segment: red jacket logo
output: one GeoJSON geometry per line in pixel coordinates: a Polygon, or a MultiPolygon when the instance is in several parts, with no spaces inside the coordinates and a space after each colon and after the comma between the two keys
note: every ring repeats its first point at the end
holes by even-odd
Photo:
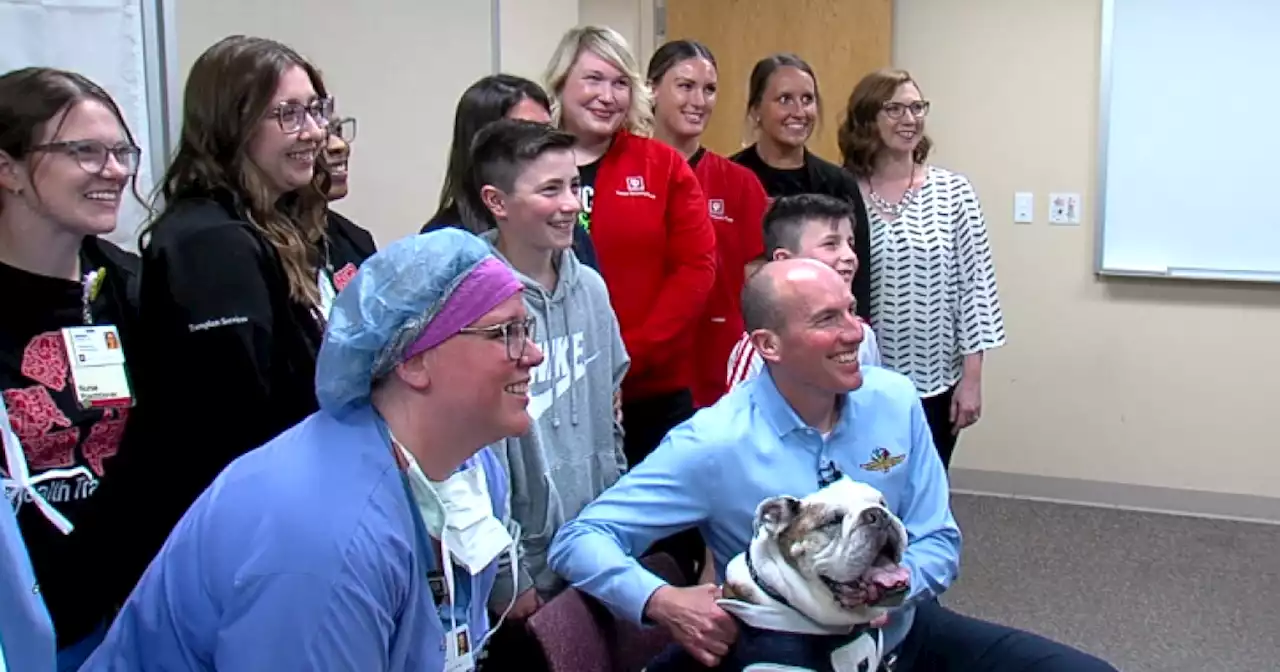
{"type": "Polygon", "coordinates": [[[709,213],[712,218],[719,219],[725,219],[725,207],[723,199],[708,199],[709,209],[709,213]]]}
{"type": "Polygon", "coordinates": [[[618,196],[631,197],[642,196],[656,200],[656,196],[648,191],[645,186],[645,182],[643,176],[628,176],[625,180],[626,191],[620,190],[616,192],[618,196]]]}

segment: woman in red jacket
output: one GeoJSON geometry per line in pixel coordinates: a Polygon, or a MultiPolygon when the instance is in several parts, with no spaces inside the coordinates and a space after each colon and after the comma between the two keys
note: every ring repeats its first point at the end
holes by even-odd
{"type": "Polygon", "coordinates": [[[691,168],[678,152],[651,137],[653,122],[651,99],[625,40],[613,29],[589,26],[571,29],[561,41],[549,65],[546,82],[553,99],[553,116],[558,125],[578,138],[575,150],[580,174],[584,224],[591,235],[632,364],[623,386],[623,414],[628,462],[634,465],[650,453],[670,429],[692,415],[693,348],[696,329],[715,279],[715,239],[707,202],[691,168]]]}
{"type": "MultiPolygon", "coordinates": [[[[626,40],[610,28],[588,26],[571,29],[561,40],[547,69],[546,86],[553,99],[553,118],[560,127],[577,137],[575,151],[580,175],[583,225],[588,229],[632,365],[622,385],[622,420],[625,431],[624,448],[629,465],[636,465],[655,449],[669,430],[693,415],[694,348],[698,325],[716,278],[715,231],[708,213],[708,203],[687,160],[668,145],[651,137],[653,120],[651,97],[626,40]]],[[[697,578],[705,547],[695,529],[654,546],[671,553],[691,580],[697,578]]]]}
{"type": "Polygon", "coordinates": [[[762,221],[769,200],[758,178],[750,170],[700,146],[700,139],[715,108],[718,76],[715,58],[706,46],[690,39],[665,43],[651,57],[648,70],[648,82],[655,95],[655,136],[678,150],[693,168],[708,201],[708,212],[715,228],[717,251],[717,272],[716,281],[697,329],[693,392],[695,407],[713,405],[727,390],[725,367],[731,351],[744,330],[741,313],[740,296],[748,266],[763,256],[764,250],[762,221]]]}

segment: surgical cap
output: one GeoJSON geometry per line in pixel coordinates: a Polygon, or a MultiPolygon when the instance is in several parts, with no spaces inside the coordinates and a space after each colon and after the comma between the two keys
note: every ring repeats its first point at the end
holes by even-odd
{"type": "Polygon", "coordinates": [[[368,257],[334,302],[316,363],[316,393],[321,408],[336,415],[368,403],[373,384],[407,358],[438,345],[521,289],[520,281],[490,250],[486,243],[472,234],[452,227],[402,239],[368,257]]]}

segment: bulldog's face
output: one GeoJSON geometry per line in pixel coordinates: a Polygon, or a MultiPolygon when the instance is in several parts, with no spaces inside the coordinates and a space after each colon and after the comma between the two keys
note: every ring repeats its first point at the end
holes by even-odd
{"type": "Polygon", "coordinates": [[[775,541],[781,558],[802,576],[812,592],[825,591],[840,608],[847,610],[863,610],[870,607],[891,607],[900,605],[909,588],[909,571],[900,565],[907,543],[906,531],[900,520],[888,509],[880,492],[873,487],[845,477],[803,499],[784,496],[767,499],[759,505],[756,515],[757,536],[762,530],[775,541]]]}

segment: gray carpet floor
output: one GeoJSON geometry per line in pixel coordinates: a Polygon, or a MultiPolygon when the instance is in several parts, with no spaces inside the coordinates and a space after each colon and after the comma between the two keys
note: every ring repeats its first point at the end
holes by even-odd
{"type": "Polygon", "coordinates": [[[1280,526],[1214,520],[982,496],[954,495],[953,507],[966,541],[959,580],[943,599],[944,605],[962,613],[1029,630],[1099,655],[1125,672],[1280,671],[1280,526]]]}

